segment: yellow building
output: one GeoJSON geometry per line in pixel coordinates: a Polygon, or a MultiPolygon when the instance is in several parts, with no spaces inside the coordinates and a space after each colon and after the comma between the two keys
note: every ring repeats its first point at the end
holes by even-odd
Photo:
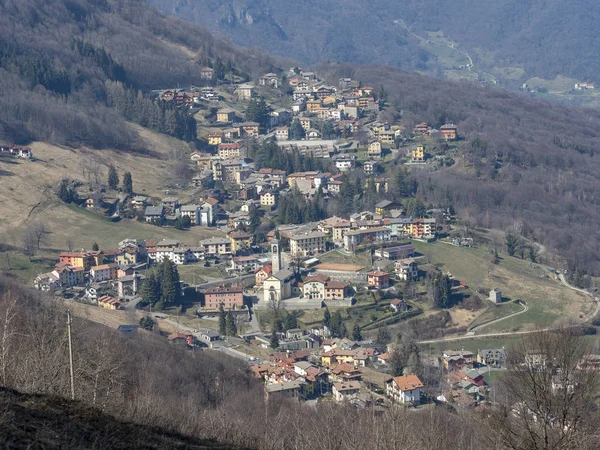
{"type": "Polygon", "coordinates": [[[209,133],[208,138],[208,144],[211,145],[218,145],[222,143],[223,141],[223,133],[222,131],[219,131],[215,132],[209,133]]]}
{"type": "Polygon", "coordinates": [[[231,243],[231,251],[234,253],[241,251],[250,249],[252,244],[252,240],[251,235],[245,232],[241,231],[232,231],[228,236],[231,243]]]}
{"type": "Polygon", "coordinates": [[[423,162],[425,158],[424,157],[424,146],[416,146],[418,147],[412,149],[412,161],[415,162],[423,162]]]}
{"type": "Polygon", "coordinates": [[[306,102],[306,110],[309,112],[314,112],[321,108],[322,105],[321,100],[310,100],[306,102]]]}
{"type": "Polygon", "coordinates": [[[226,123],[231,122],[234,120],[235,116],[235,112],[231,109],[222,109],[217,112],[217,122],[222,123],[226,123]]]}
{"type": "Polygon", "coordinates": [[[343,237],[346,232],[351,230],[351,225],[350,221],[343,220],[333,225],[332,230],[332,240],[335,242],[343,242],[343,237]]]}
{"type": "Polygon", "coordinates": [[[276,196],[273,192],[269,191],[260,194],[260,202],[261,206],[274,206],[276,203],[276,196]]]}

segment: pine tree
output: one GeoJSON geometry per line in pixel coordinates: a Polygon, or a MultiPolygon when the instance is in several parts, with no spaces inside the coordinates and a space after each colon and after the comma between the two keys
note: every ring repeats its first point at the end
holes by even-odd
{"type": "Polygon", "coordinates": [[[403,361],[402,356],[397,350],[394,350],[391,355],[390,362],[390,364],[393,376],[400,376],[404,374],[404,365],[403,361]]]}
{"type": "Polygon", "coordinates": [[[99,249],[98,243],[94,242],[91,247],[92,251],[98,251],[99,249]]]}
{"type": "Polygon", "coordinates": [[[146,275],[146,278],[142,284],[140,294],[142,298],[144,303],[149,304],[155,306],[160,299],[161,291],[160,287],[160,283],[153,270],[146,275]]]}
{"type": "Polygon", "coordinates": [[[227,315],[224,309],[223,304],[220,304],[219,311],[220,309],[219,316],[219,332],[222,336],[226,336],[227,334],[227,315]]]}
{"type": "Polygon", "coordinates": [[[274,330],[273,329],[270,340],[270,345],[272,349],[277,349],[279,346],[279,340],[277,332],[274,330]]]}
{"type": "Polygon", "coordinates": [[[227,335],[230,336],[236,336],[237,334],[237,328],[236,324],[235,319],[232,312],[228,310],[226,317],[226,327],[227,335]]]}
{"type": "Polygon", "coordinates": [[[122,184],[123,186],[123,190],[125,193],[129,194],[133,193],[132,176],[130,172],[126,172],[124,175],[122,184]]]}
{"type": "Polygon", "coordinates": [[[173,269],[174,263],[167,258],[163,262],[160,270],[162,290],[162,302],[169,304],[177,304],[179,298],[178,294],[178,290],[180,290],[179,283],[177,283],[174,276],[174,271],[173,269]]]}
{"type": "Polygon", "coordinates": [[[119,178],[115,167],[111,165],[109,168],[108,179],[108,184],[110,188],[115,190],[118,188],[119,182],[119,178]]]}
{"type": "Polygon", "coordinates": [[[72,197],[72,193],[69,188],[67,179],[63,179],[60,184],[58,192],[58,196],[63,202],[67,203],[71,203],[73,199],[72,197]]]}
{"type": "Polygon", "coordinates": [[[363,340],[360,326],[359,327],[358,323],[355,323],[352,332],[352,339],[355,341],[361,341],[363,340]]]}

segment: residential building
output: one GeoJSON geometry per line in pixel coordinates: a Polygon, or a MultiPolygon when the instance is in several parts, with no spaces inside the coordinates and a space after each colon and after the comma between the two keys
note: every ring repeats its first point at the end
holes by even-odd
{"type": "Polygon", "coordinates": [[[443,138],[448,141],[452,140],[456,140],[458,138],[457,131],[457,126],[453,124],[449,123],[444,125],[440,127],[440,131],[441,133],[443,138]]]}
{"type": "Polygon", "coordinates": [[[224,135],[223,131],[219,130],[215,130],[217,131],[213,131],[208,134],[208,144],[211,145],[217,145],[223,142],[224,135]]]}
{"type": "Polygon", "coordinates": [[[404,404],[409,403],[415,405],[420,405],[421,390],[424,386],[420,379],[415,375],[409,375],[407,376],[401,376],[393,378],[387,382],[387,394],[393,401],[404,404]]]}
{"type": "Polygon", "coordinates": [[[232,122],[235,118],[235,111],[231,109],[227,108],[224,108],[217,111],[217,122],[222,123],[227,123],[232,122]]]}
{"type": "Polygon", "coordinates": [[[277,89],[279,85],[279,80],[277,75],[273,73],[268,73],[258,78],[258,82],[260,86],[269,86],[274,88],[277,89]]]}
{"type": "Polygon", "coordinates": [[[236,91],[235,91],[240,101],[249,101],[254,97],[254,93],[255,87],[251,85],[247,84],[242,84],[237,87],[236,91]]]}
{"type": "Polygon", "coordinates": [[[251,235],[243,231],[233,231],[228,234],[229,239],[231,243],[231,252],[236,253],[241,251],[250,250],[252,243],[252,239],[251,235]]]}
{"type": "Polygon", "coordinates": [[[420,163],[425,161],[425,155],[424,146],[415,146],[411,151],[411,161],[414,163],[420,163]]]}
{"type": "Polygon", "coordinates": [[[214,69],[207,67],[203,67],[200,72],[200,76],[201,80],[212,81],[215,77],[215,73],[214,69]]]}
{"type": "Polygon", "coordinates": [[[172,213],[174,212],[179,208],[180,204],[179,199],[175,197],[164,197],[161,202],[163,207],[168,211],[172,213]]]}
{"type": "Polygon", "coordinates": [[[293,257],[303,257],[316,255],[325,252],[326,248],[326,234],[321,232],[310,232],[312,233],[301,234],[290,237],[290,252],[293,257]]]}
{"type": "Polygon", "coordinates": [[[261,267],[255,270],[255,285],[258,286],[262,286],[265,279],[269,278],[271,276],[272,272],[272,264],[271,266],[270,264],[263,267],[261,267]]]}
{"type": "Polygon", "coordinates": [[[360,383],[357,381],[349,381],[347,382],[337,382],[333,383],[332,393],[335,400],[339,402],[346,400],[359,394],[360,392],[360,383]]]}
{"type": "Polygon", "coordinates": [[[52,272],[48,272],[50,273],[39,274],[35,279],[33,283],[35,289],[45,292],[49,292],[51,293],[61,288],[61,285],[59,277],[56,273],[52,272]]]}
{"type": "Polygon", "coordinates": [[[414,127],[413,128],[413,133],[418,134],[425,135],[429,135],[431,131],[431,127],[425,122],[421,122],[423,123],[418,124],[414,127]]]}
{"type": "Polygon", "coordinates": [[[111,263],[92,267],[90,270],[90,278],[96,283],[109,280],[116,279],[117,277],[117,263],[111,263]]]}
{"type": "Polygon", "coordinates": [[[383,200],[375,205],[377,215],[378,214],[384,215],[387,212],[391,211],[391,210],[399,207],[399,205],[397,202],[389,200],[383,200]]]}
{"type": "Polygon", "coordinates": [[[346,172],[352,170],[355,166],[356,156],[345,153],[334,155],[333,159],[332,158],[337,169],[342,172],[346,172]]]}
{"type": "Polygon", "coordinates": [[[367,274],[367,282],[368,286],[377,289],[384,289],[389,287],[390,282],[389,277],[389,273],[381,271],[373,271],[368,273],[367,274]]]}
{"type": "Polygon", "coordinates": [[[419,218],[417,219],[413,219],[410,224],[409,233],[412,237],[417,238],[429,237],[434,236],[435,232],[436,219],[432,218],[419,218]]]}
{"type": "Polygon", "coordinates": [[[382,145],[380,141],[376,140],[372,141],[368,144],[368,148],[367,153],[368,157],[377,158],[381,158],[383,153],[382,145]]]}
{"type": "Polygon", "coordinates": [[[297,284],[303,293],[303,297],[307,299],[320,299],[324,300],[348,298],[349,294],[350,282],[334,281],[330,280],[330,277],[325,275],[314,275],[306,278],[304,282],[297,284]]]}
{"type": "Polygon", "coordinates": [[[352,229],[350,221],[346,220],[341,220],[337,222],[332,226],[332,238],[333,242],[342,242],[343,240],[344,234],[352,229]]]}
{"type": "Polygon", "coordinates": [[[215,238],[210,238],[199,241],[202,248],[203,248],[206,254],[211,255],[220,255],[231,254],[232,248],[230,240],[226,238],[215,238]]]}
{"type": "Polygon", "coordinates": [[[232,258],[232,269],[238,273],[247,272],[253,272],[258,270],[259,264],[259,258],[256,256],[240,256],[232,258]]]}
{"type": "Polygon", "coordinates": [[[473,353],[469,351],[464,350],[446,350],[442,352],[442,358],[443,364],[445,369],[449,371],[458,370],[462,370],[466,366],[472,367],[473,361],[473,353]]]}
{"type": "Polygon", "coordinates": [[[376,172],[378,167],[379,167],[379,162],[375,161],[367,161],[363,163],[363,168],[364,172],[368,175],[372,174],[376,172]]]}
{"type": "Polygon", "coordinates": [[[243,289],[241,285],[234,285],[229,287],[222,286],[205,290],[204,293],[205,302],[204,307],[207,309],[219,309],[222,304],[225,310],[240,308],[244,305],[243,300],[243,289]]]}
{"type": "Polygon", "coordinates": [[[216,181],[221,181],[225,183],[235,183],[235,174],[240,170],[242,166],[242,161],[234,159],[232,160],[216,161],[213,165],[213,179],[216,181]]]}
{"type": "Polygon", "coordinates": [[[390,228],[384,227],[376,227],[374,228],[362,229],[346,232],[344,235],[344,249],[351,252],[356,246],[371,243],[389,241],[391,234],[390,228]]]}
{"type": "Polygon", "coordinates": [[[190,224],[194,225],[198,225],[200,222],[200,215],[201,205],[185,205],[180,208],[180,213],[181,217],[188,217],[190,220],[190,224]]]}
{"type": "Polygon", "coordinates": [[[289,138],[289,128],[286,126],[281,126],[276,129],[276,139],[279,140],[288,140],[289,138]]]}
{"type": "Polygon", "coordinates": [[[103,254],[99,251],[82,251],[78,252],[61,252],[59,256],[59,261],[61,264],[68,265],[75,267],[80,267],[87,271],[93,266],[102,264],[104,260],[103,254]]]}
{"type": "Polygon", "coordinates": [[[404,312],[409,310],[410,309],[410,305],[406,302],[404,300],[396,299],[392,299],[390,302],[390,308],[395,312],[404,312]]]}
{"type": "Polygon", "coordinates": [[[241,147],[239,143],[222,143],[218,145],[218,156],[224,160],[237,158],[241,157],[241,147]]]}
{"type": "Polygon", "coordinates": [[[263,206],[267,206],[272,207],[276,205],[277,200],[277,196],[275,192],[270,191],[260,192],[260,205],[263,206]]]}
{"type": "Polygon", "coordinates": [[[505,348],[500,348],[498,349],[486,349],[478,350],[477,357],[477,362],[488,366],[501,367],[505,365],[507,357],[505,348]]]}
{"type": "Polygon", "coordinates": [[[112,310],[116,310],[120,309],[120,303],[116,298],[106,295],[99,298],[98,299],[98,305],[103,308],[112,310]]]}
{"type": "Polygon", "coordinates": [[[416,261],[412,259],[401,259],[396,261],[394,265],[395,269],[396,276],[401,280],[407,280],[416,281],[418,278],[418,267],[416,261]]]}
{"type": "Polygon", "coordinates": [[[389,191],[389,183],[390,179],[388,178],[375,178],[374,181],[375,189],[378,194],[381,190],[382,191],[386,193],[389,191]]]}
{"type": "Polygon", "coordinates": [[[259,124],[255,122],[245,122],[235,126],[239,129],[239,133],[240,137],[251,137],[258,136],[259,134],[259,124]]]}

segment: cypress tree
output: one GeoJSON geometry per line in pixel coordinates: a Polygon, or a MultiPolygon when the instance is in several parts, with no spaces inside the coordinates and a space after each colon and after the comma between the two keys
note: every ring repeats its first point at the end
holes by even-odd
{"type": "Polygon", "coordinates": [[[362,335],[360,325],[359,327],[358,323],[355,323],[352,332],[352,339],[356,341],[362,341],[362,335]]]}
{"type": "Polygon", "coordinates": [[[323,321],[323,325],[329,328],[331,328],[331,314],[327,307],[324,312],[323,321]]]}
{"type": "Polygon", "coordinates": [[[111,189],[117,189],[119,184],[119,178],[115,167],[111,165],[109,168],[108,179],[108,184],[111,189]]]}
{"type": "Polygon", "coordinates": [[[128,194],[129,194],[133,193],[132,176],[130,172],[126,172],[124,175],[123,182],[122,181],[123,187],[123,191],[128,194]]]}
{"type": "Polygon", "coordinates": [[[142,284],[140,292],[144,303],[154,306],[160,299],[161,292],[159,280],[156,277],[155,273],[152,271],[147,274],[146,278],[142,284]]]}
{"type": "Polygon", "coordinates": [[[226,317],[226,327],[227,335],[229,336],[233,336],[237,335],[237,329],[235,321],[235,319],[232,312],[228,310],[226,317]]]}
{"type": "Polygon", "coordinates": [[[273,329],[270,340],[270,345],[272,349],[275,349],[279,347],[279,339],[276,331],[274,330],[273,329]]]}
{"type": "Polygon", "coordinates": [[[179,298],[178,293],[179,288],[178,284],[174,278],[174,271],[172,267],[175,264],[167,258],[162,264],[161,269],[162,298],[163,302],[169,304],[176,304],[179,298]]]}

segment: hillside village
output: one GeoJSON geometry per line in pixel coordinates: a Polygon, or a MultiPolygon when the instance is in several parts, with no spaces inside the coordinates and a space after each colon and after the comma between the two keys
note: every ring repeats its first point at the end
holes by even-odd
{"type": "MultiPolygon", "coordinates": [[[[191,348],[225,348],[228,342],[241,342],[269,356],[259,362],[251,353],[237,352],[254,363],[250,368],[257,379],[264,381],[266,398],[292,397],[301,400],[323,398],[379,408],[394,403],[416,406],[438,401],[474,408],[490,396],[484,373],[502,368],[507,356],[504,348],[480,350],[475,354],[463,349],[422,356],[415,342],[403,343],[400,351],[387,334],[387,327],[424,313],[424,297],[433,299],[433,311],[451,306],[453,297],[469,297],[467,284],[433,267],[412,245],[442,239],[450,245],[471,247],[472,238],[452,231],[456,221],[451,205],[425,205],[416,199],[406,181],[407,170],[439,170],[454,163],[447,145],[461,143],[457,127],[448,122],[437,129],[424,122],[408,126],[379,120],[385,105],[385,94],[350,78],[340,78],[337,86],[328,86],[314,73],[295,68],[284,74],[265,73],[254,84],[240,78],[236,83],[221,83],[213,68],[203,67],[199,78],[204,87],[156,92],[156,101],[191,109],[198,123],[199,148],[190,152],[178,182],[165,188],[162,199],[141,194],[132,189],[64,182],[69,201],[112,220],[131,219],[161,227],[204,227],[215,235],[198,241],[124,239],[113,247],[62,251],[54,270],[37,275],[32,285],[39,290],[110,310],[145,310],[151,323],[188,309],[208,327],[201,330],[183,326],[166,338],[191,348]],[[218,271],[200,283],[182,282],[177,269],[189,266],[218,271]],[[175,278],[175,292],[167,301],[162,277],[168,272],[175,278]],[[306,311],[317,311],[324,319],[302,319],[306,311]]],[[[2,144],[1,151],[36,162],[30,149],[2,144]]],[[[505,300],[498,288],[489,291],[488,304],[500,304],[505,300]]],[[[124,334],[135,330],[138,324],[119,327],[124,334]]]]}

